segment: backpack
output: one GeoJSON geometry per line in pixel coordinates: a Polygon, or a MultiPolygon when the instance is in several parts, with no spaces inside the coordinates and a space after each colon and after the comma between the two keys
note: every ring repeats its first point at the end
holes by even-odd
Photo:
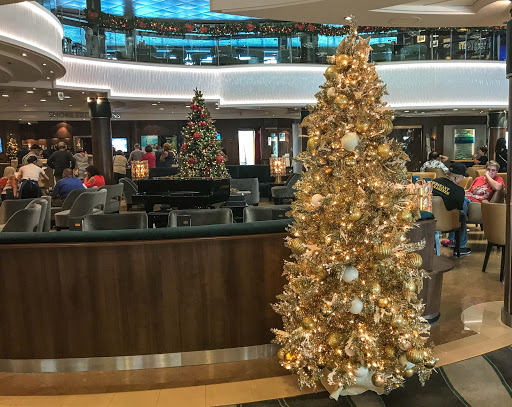
{"type": "Polygon", "coordinates": [[[19,199],[36,198],[41,197],[41,191],[38,185],[34,182],[30,180],[23,180],[19,191],[19,199]]]}

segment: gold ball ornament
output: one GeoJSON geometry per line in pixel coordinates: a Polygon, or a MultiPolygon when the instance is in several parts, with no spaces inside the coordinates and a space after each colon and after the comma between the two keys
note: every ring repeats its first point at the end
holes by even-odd
{"type": "Polygon", "coordinates": [[[305,317],[302,321],[301,323],[302,327],[306,330],[311,330],[314,328],[315,324],[314,320],[310,317],[305,317]]]}
{"type": "Polygon", "coordinates": [[[339,72],[339,71],[338,67],[334,65],[330,65],[326,70],[323,75],[327,78],[325,79],[334,79],[339,72]]]}
{"type": "Polygon", "coordinates": [[[284,360],[285,358],[286,353],[287,353],[285,349],[284,348],[280,348],[277,353],[277,357],[281,360],[284,360]]]}
{"type": "Polygon", "coordinates": [[[331,175],[333,171],[333,169],[331,168],[325,168],[325,170],[324,171],[326,175],[331,175]]]}
{"type": "Polygon", "coordinates": [[[387,144],[382,144],[377,147],[377,154],[382,158],[389,158],[391,150],[389,145],[387,144]]]}
{"type": "Polygon", "coordinates": [[[343,94],[339,94],[341,95],[336,96],[334,100],[334,101],[338,108],[343,109],[344,109],[348,106],[349,100],[347,96],[343,94]]]}
{"type": "Polygon", "coordinates": [[[319,145],[319,141],[318,137],[314,136],[316,137],[311,137],[308,139],[307,146],[308,150],[312,151],[317,149],[319,145]]]}
{"type": "Polygon", "coordinates": [[[349,214],[349,219],[353,221],[358,221],[362,216],[362,212],[357,208],[355,208],[351,210],[349,214]]]}
{"type": "Polygon", "coordinates": [[[348,167],[352,167],[356,165],[357,163],[357,159],[355,157],[351,156],[344,158],[344,164],[348,167]]]}
{"type": "Polygon", "coordinates": [[[391,325],[395,328],[399,328],[403,326],[405,322],[403,318],[401,316],[398,316],[394,317],[391,323],[391,325]]]}
{"type": "Polygon", "coordinates": [[[391,249],[390,245],[386,243],[383,243],[379,245],[375,245],[373,251],[377,258],[382,259],[383,259],[390,256],[391,254],[391,249]]]}
{"type": "Polygon", "coordinates": [[[384,351],[385,355],[389,358],[394,358],[396,355],[396,351],[394,347],[389,345],[386,345],[384,349],[384,351]]]}
{"type": "Polygon", "coordinates": [[[409,223],[413,221],[413,215],[411,211],[406,209],[401,212],[400,216],[403,221],[409,223]]]}
{"type": "Polygon", "coordinates": [[[407,360],[412,363],[416,364],[422,362],[424,358],[423,352],[419,349],[415,348],[412,348],[407,351],[406,356],[407,360]]]}
{"type": "Polygon", "coordinates": [[[435,358],[431,358],[426,361],[425,360],[424,366],[431,369],[435,367],[436,366],[437,360],[435,358]]]}
{"type": "Polygon", "coordinates": [[[375,128],[377,133],[385,136],[390,134],[392,132],[393,128],[393,124],[391,120],[387,119],[381,119],[376,123],[376,127],[375,128]]]}
{"type": "Polygon", "coordinates": [[[366,101],[367,101],[367,103],[371,105],[375,104],[376,100],[375,96],[372,95],[368,97],[366,101]]]}
{"type": "Polygon", "coordinates": [[[417,285],[412,281],[406,284],[408,285],[406,286],[407,290],[411,293],[416,293],[417,289],[417,285]]]}
{"type": "Polygon", "coordinates": [[[348,72],[348,76],[350,80],[355,81],[359,80],[361,77],[361,75],[359,71],[355,70],[351,70],[348,72]]]}
{"type": "Polygon", "coordinates": [[[381,286],[378,282],[374,282],[371,289],[373,294],[375,295],[380,294],[381,290],[381,286]]]}
{"type": "Polygon", "coordinates": [[[339,54],[335,56],[336,65],[339,67],[345,67],[349,65],[351,60],[349,56],[345,54],[339,54]]]}
{"type": "Polygon", "coordinates": [[[383,308],[387,307],[389,304],[389,299],[386,297],[381,297],[383,298],[379,298],[377,302],[378,307],[383,308]]]}
{"type": "Polygon", "coordinates": [[[289,241],[289,247],[292,251],[293,253],[297,254],[301,254],[305,252],[307,250],[306,249],[302,242],[298,239],[293,239],[289,241]]]}
{"type": "Polygon", "coordinates": [[[376,373],[372,375],[372,382],[375,387],[380,387],[384,386],[385,382],[385,378],[380,374],[378,373],[376,373]]]}
{"type": "Polygon", "coordinates": [[[407,262],[410,267],[415,268],[420,268],[422,265],[423,260],[422,259],[421,255],[420,255],[417,253],[408,253],[406,257],[407,262]]]}
{"type": "Polygon", "coordinates": [[[285,360],[289,362],[293,360],[293,355],[289,352],[285,354],[285,360]]]}
{"type": "Polygon", "coordinates": [[[366,133],[368,130],[370,126],[370,124],[368,121],[364,120],[357,120],[355,124],[355,130],[359,133],[366,133]]]}
{"type": "Polygon", "coordinates": [[[327,56],[327,62],[332,65],[336,63],[336,55],[331,55],[327,56]]]}
{"type": "Polygon", "coordinates": [[[330,347],[335,348],[336,348],[342,343],[343,339],[341,333],[337,332],[331,332],[327,337],[327,342],[330,347]]]}
{"type": "Polygon", "coordinates": [[[323,303],[321,307],[321,313],[324,315],[328,315],[332,313],[332,310],[331,306],[326,303],[323,303]]]}
{"type": "Polygon", "coordinates": [[[407,378],[409,378],[415,375],[413,374],[415,373],[413,369],[407,369],[404,372],[404,376],[407,378]]]}

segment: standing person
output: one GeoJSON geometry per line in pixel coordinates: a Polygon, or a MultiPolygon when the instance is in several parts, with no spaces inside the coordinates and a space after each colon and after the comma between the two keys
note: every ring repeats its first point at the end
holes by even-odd
{"type": "Polygon", "coordinates": [[[0,195],[2,201],[8,199],[14,199],[17,195],[17,182],[15,174],[16,171],[14,167],[9,166],[4,168],[3,176],[0,180],[0,195]]]}
{"type": "Polygon", "coordinates": [[[126,171],[128,166],[128,162],[123,153],[121,150],[118,150],[113,160],[113,170],[116,184],[117,182],[118,184],[120,179],[126,176],[126,171]]]}
{"type": "Polygon", "coordinates": [[[503,172],[507,172],[507,149],[506,142],[505,138],[499,138],[496,143],[496,149],[495,147],[496,155],[496,161],[499,165],[503,172]]]}
{"type": "Polygon", "coordinates": [[[88,154],[84,152],[82,148],[77,148],[77,152],[73,155],[73,159],[74,158],[76,163],[75,165],[74,174],[78,179],[83,180],[84,178],[84,173],[86,168],[89,164],[88,163],[89,159],[88,154]]]}
{"type": "Polygon", "coordinates": [[[142,161],[147,160],[148,162],[148,167],[151,168],[156,168],[156,158],[154,152],[153,154],[153,149],[150,144],[145,147],[145,150],[146,152],[141,158],[142,161]]]}
{"type": "Polygon", "coordinates": [[[421,166],[420,171],[423,172],[428,168],[439,168],[441,169],[447,174],[449,170],[448,169],[442,161],[448,159],[448,157],[441,155],[434,151],[429,154],[428,161],[427,161],[421,166]]]}
{"type": "Polygon", "coordinates": [[[22,166],[19,171],[18,180],[21,185],[18,191],[20,198],[33,198],[41,196],[41,191],[38,182],[40,177],[48,181],[48,177],[45,173],[43,169],[35,164],[37,161],[37,157],[33,155],[27,158],[27,165],[22,166]]]}
{"type": "Polygon", "coordinates": [[[58,142],[58,150],[53,153],[48,160],[47,163],[49,167],[54,169],[54,174],[57,181],[61,179],[62,177],[63,170],[67,168],[73,169],[75,167],[76,161],[72,154],[67,150],[67,145],[63,142],[58,142]]]}
{"type": "Polygon", "coordinates": [[[163,150],[159,156],[159,158],[157,164],[158,167],[172,167],[175,161],[175,157],[172,146],[170,143],[164,143],[163,148],[163,150]]]}
{"type": "Polygon", "coordinates": [[[23,166],[28,164],[28,158],[32,156],[36,157],[35,165],[42,167],[42,163],[40,159],[41,151],[40,145],[34,144],[32,145],[31,145],[29,153],[24,156],[22,160],[21,165],[23,166]]]}
{"type": "Polygon", "coordinates": [[[97,168],[93,166],[88,166],[85,171],[85,176],[83,182],[86,188],[91,188],[95,186],[99,188],[100,187],[105,185],[105,181],[103,176],[102,176],[97,168]]]}
{"type": "Polygon", "coordinates": [[[480,203],[485,200],[490,201],[495,191],[506,188],[503,179],[497,175],[500,167],[497,161],[492,160],[487,162],[485,175],[475,178],[475,179],[466,193],[466,197],[471,201],[480,203]]]}
{"type": "Polygon", "coordinates": [[[128,162],[130,165],[132,161],[141,161],[141,159],[144,154],[144,153],[141,149],[141,148],[140,144],[136,143],[134,146],[134,150],[130,153],[128,160],[128,162]]]}
{"type": "Polygon", "coordinates": [[[487,146],[482,146],[478,149],[477,154],[473,155],[473,161],[475,165],[484,165],[487,163],[488,159],[487,154],[488,150],[487,146]]]}
{"type": "MultiPolygon", "coordinates": [[[[459,231],[460,247],[460,255],[470,255],[471,249],[466,247],[467,241],[467,230],[466,226],[467,210],[467,206],[468,200],[465,199],[465,193],[464,189],[458,185],[464,178],[468,176],[465,165],[461,163],[455,162],[450,167],[446,177],[433,179],[432,186],[433,195],[441,197],[445,206],[448,211],[455,209],[459,209],[459,215],[460,227],[459,231]]],[[[451,231],[448,237],[448,241],[441,242],[444,246],[451,247],[455,247],[455,233],[451,231]]],[[[455,248],[454,255],[456,255],[455,248]]]]}
{"type": "Polygon", "coordinates": [[[69,168],[65,168],[62,173],[62,177],[56,184],[52,192],[51,199],[52,197],[52,206],[62,206],[62,204],[72,190],[85,188],[80,179],[73,177],[73,171],[69,168]]]}

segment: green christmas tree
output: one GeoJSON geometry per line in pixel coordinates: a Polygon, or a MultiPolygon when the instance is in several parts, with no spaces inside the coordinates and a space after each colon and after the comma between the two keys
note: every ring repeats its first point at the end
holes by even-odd
{"type": "Polygon", "coordinates": [[[188,116],[188,123],[182,130],[182,134],[184,139],[178,158],[179,169],[178,176],[185,177],[201,177],[224,178],[229,177],[229,173],[226,169],[221,151],[221,146],[220,142],[217,138],[217,132],[210,115],[202,94],[198,89],[195,89],[195,95],[190,106],[191,112],[188,116]]]}
{"type": "Polygon", "coordinates": [[[15,159],[17,155],[18,147],[18,145],[15,139],[11,137],[8,142],[7,147],[7,154],[10,159],[15,159]]]}

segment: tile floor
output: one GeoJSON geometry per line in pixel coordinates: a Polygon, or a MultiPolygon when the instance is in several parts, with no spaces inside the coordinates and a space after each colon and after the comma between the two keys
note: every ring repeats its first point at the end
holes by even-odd
{"type": "MultiPolygon", "coordinates": [[[[102,372],[95,378],[98,386],[88,387],[90,378],[87,374],[66,374],[67,380],[56,384],[55,375],[0,374],[0,394],[33,394],[17,396],[12,395],[0,396],[0,406],[63,407],[164,407],[200,407],[226,405],[302,394],[316,390],[309,389],[302,392],[298,389],[295,378],[282,372],[274,360],[260,360],[244,365],[223,366],[219,365],[169,369],[155,369],[121,375],[117,372],[102,372]],[[215,377],[216,372],[223,369],[232,371],[225,383],[193,386],[198,375],[215,377]],[[242,380],[234,374],[241,366],[250,370],[261,378],[242,380]],[[57,392],[70,394],[66,395],[38,395],[52,389],[57,392]],[[138,389],[142,385],[149,389],[144,391],[122,391],[138,389]],[[99,390],[94,394],[75,394],[94,390],[99,390]],[[167,377],[165,371],[178,372],[167,377]],[[179,387],[174,383],[180,375],[179,387]],[[138,375],[143,374],[145,379],[141,381],[138,375]]],[[[470,256],[456,260],[456,267],[444,276],[440,323],[432,329],[432,337],[437,344],[436,353],[441,365],[452,363],[497,349],[512,344],[512,329],[503,325],[499,319],[503,296],[503,286],[499,281],[499,271],[500,257],[497,251],[492,254],[487,273],[481,273],[485,244],[482,233],[475,229],[471,229],[469,245],[474,250],[470,256]]],[[[443,249],[443,255],[451,255],[451,250],[443,249]]]]}

